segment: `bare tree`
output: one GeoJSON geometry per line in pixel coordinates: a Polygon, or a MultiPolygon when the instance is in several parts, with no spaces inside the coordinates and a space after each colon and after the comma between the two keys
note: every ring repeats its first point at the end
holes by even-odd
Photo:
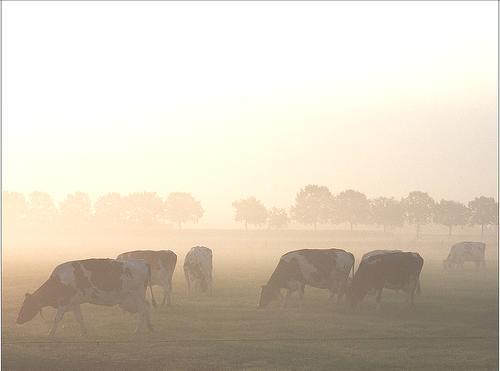
{"type": "Polygon", "coordinates": [[[399,227],[403,225],[404,221],[404,212],[402,206],[400,202],[393,198],[380,197],[370,201],[371,217],[373,222],[378,225],[382,225],[385,232],[389,226],[392,227],[399,227]]]}
{"type": "Polygon", "coordinates": [[[128,195],[124,201],[126,221],[132,225],[145,226],[151,226],[159,223],[163,213],[163,203],[160,197],[154,192],[142,192],[138,193],[133,193],[128,195]]]}
{"type": "Polygon", "coordinates": [[[17,225],[25,221],[28,211],[28,204],[23,194],[16,192],[9,192],[5,191],[2,193],[3,215],[3,221],[6,226],[17,225]]]}
{"type": "Polygon", "coordinates": [[[353,225],[368,222],[370,214],[370,205],[367,198],[363,193],[350,189],[340,193],[339,195],[335,197],[335,215],[339,222],[349,222],[351,231],[353,230],[353,225]]]}
{"type": "Polygon", "coordinates": [[[246,230],[248,229],[248,224],[255,225],[262,225],[266,223],[267,219],[267,211],[260,201],[253,197],[248,198],[233,202],[232,205],[235,209],[235,221],[239,221],[243,222],[246,230]]]}
{"type": "Polygon", "coordinates": [[[77,192],[73,194],[68,194],[65,200],[60,203],[60,215],[62,223],[69,225],[78,226],[83,224],[89,222],[91,215],[91,201],[88,195],[81,192],[77,192]]]}
{"type": "Polygon", "coordinates": [[[182,224],[190,221],[196,223],[204,215],[204,211],[201,205],[200,201],[194,199],[191,194],[182,192],[174,192],[169,194],[164,203],[164,214],[166,219],[170,221],[178,224],[179,229],[181,230],[182,224]]]}
{"type": "Polygon", "coordinates": [[[109,193],[102,196],[97,199],[94,205],[95,212],[94,216],[97,223],[102,224],[108,226],[114,226],[123,225],[126,220],[126,212],[125,208],[124,199],[120,194],[116,193],[109,193]]]}
{"type": "Polygon", "coordinates": [[[282,209],[274,207],[269,211],[268,216],[268,225],[270,229],[283,229],[287,228],[289,222],[289,218],[285,209],[282,209]]]}
{"type": "Polygon", "coordinates": [[[434,201],[427,193],[419,191],[414,191],[410,192],[408,196],[402,200],[402,204],[404,208],[406,220],[407,220],[409,224],[412,224],[416,225],[416,236],[419,240],[421,226],[427,224],[431,222],[434,208],[434,201]]]}
{"type": "Polygon", "coordinates": [[[327,186],[307,185],[297,193],[295,203],[291,208],[290,214],[293,219],[302,224],[309,225],[313,225],[315,231],[317,228],[317,224],[331,221],[334,204],[334,198],[327,186]]]}
{"type": "Polygon", "coordinates": [[[448,227],[449,235],[450,237],[452,234],[452,228],[455,226],[463,226],[467,224],[470,218],[470,209],[466,206],[459,202],[454,201],[450,200],[446,200],[442,199],[440,202],[435,205],[434,218],[434,222],[448,227]]]}
{"type": "Polygon", "coordinates": [[[46,193],[36,191],[29,194],[29,204],[28,217],[31,222],[36,225],[45,225],[53,223],[58,215],[58,211],[51,196],[46,193]]]}
{"type": "Polygon", "coordinates": [[[473,225],[481,225],[481,240],[483,240],[484,232],[484,227],[487,225],[492,225],[498,223],[498,204],[493,197],[489,197],[481,196],[469,202],[468,206],[471,211],[471,216],[470,223],[473,225]]]}

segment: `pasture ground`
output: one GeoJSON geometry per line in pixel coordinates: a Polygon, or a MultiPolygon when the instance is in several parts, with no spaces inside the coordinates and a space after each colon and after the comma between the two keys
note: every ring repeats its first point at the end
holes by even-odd
{"type": "MultiPolygon", "coordinates": [[[[177,252],[179,257],[174,280],[173,306],[152,310],[152,321],[156,330],[154,334],[145,332],[136,338],[132,334],[138,319],[114,307],[99,307],[87,304],[82,307],[89,332],[88,338],[80,338],[78,326],[71,313],[67,314],[53,341],[46,336],[50,326],[39,316],[23,326],[16,325],[15,320],[26,291],[32,292],[42,284],[56,264],[66,260],[91,257],[113,257],[121,252],[137,248],[140,238],[121,235],[103,248],[89,237],[86,250],[68,240],[65,249],[55,243],[53,251],[16,258],[11,246],[4,246],[2,305],[2,368],[6,370],[33,369],[67,370],[86,369],[132,369],[136,370],[177,369],[340,369],[373,370],[404,369],[459,370],[498,369],[498,303],[496,236],[490,236],[488,243],[487,269],[478,271],[468,264],[463,271],[443,272],[441,262],[453,241],[444,236],[425,236],[418,244],[408,236],[396,236],[389,233],[307,232],[251,233],[223,231],[182,231],[170,236],[148,235],[150,245],[141,248],[169,248],[177,252]],[[367,297],[356,312],[350,312],[345,304],[330,305],[327,292],[307,287],[303,304],[299,306],[296,299],[287,310],[275,306],[261,311],[256,308],[261,286],[266,282],[282,253],[299,248],[324,248],[336,246],[354,252],[357,262],[364,252],[380,248],[399,248],[418,252],[426,259],[421,278],[422,295],[416,299],[416,311],[406,311],[403,295],[384,290],[381,312],[375,313],[374,297],[367,297]],[[182,272],[183,258],[189,247],[203,243],[214,250],[214,295],[186,295],[182,272]]],[[[44,311],[46,319],[53,318],[54,310],[49,308],[44,311]]],[[[473,236],[457,236],[456,240],[472,240],[473,236]]],[[[17,248],[28,251],[31,247],[20,244],[17,248]]],[[[157,288],[155,297],[162,298],[157,288]]]]}

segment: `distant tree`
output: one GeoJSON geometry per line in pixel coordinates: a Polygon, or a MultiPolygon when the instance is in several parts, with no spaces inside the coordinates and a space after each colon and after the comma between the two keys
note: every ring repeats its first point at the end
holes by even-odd
{"type": "Polygon", "coordinates": [[[431,222],[434,208],[434,201],[427,193],[419,191],[413,191],[415,192],[410,192],[408,196],[402,200],[402,204],[404,209],[406,220],[409,222],[407,223],[416,225],[416,234],[417,240],[420,236],[420,232],[421,226],[427,224],[431,222]]]}
{"type": "Polygon", "coordinates": [[[434,222],[448,227],[450,237],[452,233],[452,228],[455,226],[463,226],[467,224],[469,220],[470,216],[470,209],[466,206],[459,202],[444,199],[435,205],[434,218],[434,222]]]}
{"type": "Polygon", "coordinates": [[[22,193],[14,192],[9,192],[5,191],[2,193],[3,215],[3,220],[6,225],[12,225],[17,224],[24,221],[27,215],[28,209],[28,205],[24,196],[22,193]]]}
{"type": "Polygon", "coordinates": [[[393,198],[380,197],[370,201],[370,206],[372,221],[377,225],[383,226],[384,232],[386,231],[388,226],[395,227],[399,227],[403,225],[404,221],[404,212],[401,203],[393,198]]]}
{"type": "Polygon", "coordinates": [[[89,222],[91,215],[91,201],[88,195],[81,192],[77,192],[73,194],[68,194],[65,200],[61,202],[59,207],[60,211],[60,216],[63,223],[69,225],[78,226],[85,223],[89,222]]]}
{"type": "Polygon", "coordinates": [[[363,193],[350,189],[340,193],[335,199],[335,206],[334,208],[336,216],[340,222],[349,222],[351,231],[353,230],[353,225],[368,222],[370,214],[370,205],[368,199],[363,193]]]}
{"type": "Polygon", "coordinates": [[[309,225],[313,225],[315,231],[317,228],[317,224],[331,221],[334,204],[334,198],[327,186],[307,185],[297,193],[295,203],[295,205],[291,207],[290,213],[292,218],[293,219],[302,224],[309,225]]]}
{"type": "Polygon", "coordinates": [[[139,226],[151,226],[159,223],[162,218],[163,210],[163,203],[161,198],[154,192],[142,192],[138,193],[133,193],[126,196],[124,200],[125,216],[128,223],[139,226]]]}
{"type": "Polygon", "coordinates": [[[475,225],[481,225],[481,239],[483,239],[484,233],[484,227],[488,225],[498,224],[498,204],[493,197],[488,197],[482,196],[470,201],[468,205],[471,212],[470,224],[475,225]]]}
{"type": "Polygon", "coordinates": [[[58,215],[58,211],[55,205],[53,200],[49,194],[41,192],[35,191],[30,194],[29,196],[28,217],[31,222],[36,225],[44,225],[53,223],[58,215]]]}
{"type": "Polygon", "coordinates": [[[287,228],[289,222],[289,218],[285,209],[282,209],[274,207],[269,211],[268,216],[268,224],[270,229],[283,229],[287,228]]]}
{"type": "Polygon", "coordinates": [[[178,192],[174,192],[169,194],[164,204],[164,215],[167,220],[178,224],[179,229],[181,229],[183,223],[191,221],[196,223],[204,215],[204,211],[201,205],[200,201],[194,199],[192,195],[188,193],[178,192]]]}
{"type": "Polygon", "coordinates": [[[126,217],[125,200],[120,194],[116,193],[109,193],[102,196],[97,199],[94,205],[94,215],[96,222],[102,225],[109,226],[115,226],[122,225],[126,222],[126,217]]]}
{"type": "Polygon", "coordinates": [[[255,225],[262,225],[266,223],[267,219],[267,211],[260,201],[253,197],[248,198],[233,202],[232,205],[235,209],[235,221],[239,221],[243,222],[246,231],[248,227],[248,224],[255,225]]]}

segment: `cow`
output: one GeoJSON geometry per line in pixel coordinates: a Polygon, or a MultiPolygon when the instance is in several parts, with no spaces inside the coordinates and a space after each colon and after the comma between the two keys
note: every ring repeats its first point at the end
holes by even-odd
{"type": "Polygon", "coordinates": [[[151,268],[151,284],[161,286],[163,289],[163,299],[161,303],[162,307],[166,301],[168,306],[171,306],[172,278],[177,260],[177,255],[173,252],[169,250],[151,251],[153,250],[137,250],[124,253],[118,255],[117,260],[124,260],[137,259],[142,260],[149,264],[151,268]]]}
{"type": "Polygon", "coordinates": [[[464,262],[474,262],[477,268],[481,267],[485,268],[485,251],[486,245],[482,242],[478,242],[464,241],[455,244],[451,246],[449,254],[447,258],[443,261],[443,265],[444,269],[452,269],[458,267],[463,268],[464,262]]]}
{"type": "Polygon", "coordinates": [[[66,262],[59,265],[55,268],[46,282],[32,294],[27,293],[17,318],[17,324],[23,324],[34,318],[37,313],[42,313],[42,308],[50,306],[57,309],[53,325],[48,336],[55,336],[58,325],[66,312],[73,311],[74,315],[80,326],[82,337],[87,334],[81,311],[80,305],[86,303],[108,306],[118,305],[123,310],[130,313],[139,313],[140,321],[136,329],[136,334],[146,325],[152,333],[153,329],[149,315],[149,304],[146,300],[146,290],[148,285],[151,292],[153,305],[156,305],[151,286],[151,271],[149,265],[140,260],[120,261],[112,259],[88,259],[66,262]]]}
{"type": "Polygon", "coordinates": [[[317,288],[329,290],[331,301],[337,294],[337,301],[341,300],[345,293],[348,285],[348,278],[351,271],[354,273],[354,266],[355,260],[354,255],[341,249],[330,248],[332,249],[304,249],[288,252],[281,257],[267,284],[262,287],[259,303],[259,308],[266,307],[272,301],[281,297],[281,289],[287,289],[285,298],[282,305],[286,308],[289,298],[293,292],[297,291],[301,300],[303,299],[305,285],[317,288]]]}
{"type": "Polygon", "coordinates": [[[377,295],[376,298],[377,310],[380,309],[381,296],[383,289],[401,290],[407,293],[407,301],[411,307],[414,307],[414,295],[416,291],[419,295],[420,287],[419,280],[424,260],[418,253],[410,252],[394,252],[373,254],[362,260],[354,276],[349,292],[350,305],[353,310],[370,291],[375,290],[377,295]]]}
{"type": "Polygon", "coordinates": [[[191,284],[193,284],[194,288],[202,292],[211,292],[212,288],[212,250],[203,246],[197,246],[190,249],[185,258],[184,265],[183,264],[184,273],[187,285],[188,293],[191,293],[191,284]]]}

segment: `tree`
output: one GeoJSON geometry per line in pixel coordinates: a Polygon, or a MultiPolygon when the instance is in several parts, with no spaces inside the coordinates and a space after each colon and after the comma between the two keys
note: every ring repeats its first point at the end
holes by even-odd
{"type": "Polygon", "coordinates": [[[63,223],[76,226],[86,223],[90,220],[91,214],[91,201],[88,195],[81,192],[77,192],[73,194],[68,194],[65,200],[60,203],[60,216],[63,223]]]}
{"type": "Polygon", "coordinates": [[[420,236],[420,231],[421,225],[427,224],[431,221],[433,213],[434,207],[434,201],[427,193],[419,191],[413,191],[415,192],[410,192],[408,196],[402,200],[402,204],[404,209],[406,219],[409,224],[416,224],[416,234],[417,240],[420,236]]]}
{"type": "Polygon", "coordinates": [[[169,194],[164,204],[164,214],[166,219],[172,222],[177,223],[180,230],[183,222],[184,223],[191,221],[196,223],[204,215],[204,211],[201,205],[200,201],[195,200],[191,194],[182,192],[174,192],[169,194]]]}
{"type": "Polygon", "coordinates": [[[402,226],[404,222],[404,212],[401,203],[393,198],[380,197],[370,201],[370,208],[372,220],[375,224],[383,226],[384,232],[386,231],[388,226],[396,227],[398,226],[402,226]]]}
{"type": "Polygon", "coordinates": [[[366,197],[363,193],[350,189],[340,193],[335,199],[335,210],[336,216],[340,222],[349,222],[351,231],[353,230],[353,224],[367,223],[370,215],[370,205],[366,197]]]}
{"type": "Polygon", "coordinates": [[[313,225],[315,231],[317,228],[317,224],[330,221],[331,220],[334,203],[334,198],[327,186],[307,185],[297,193],[295,203],[291,208],[290,214],[293,219],[300,223],[308,225],[313,225]]]}
{"type": "Polygon", "coordinates": [[[481,239],[483,239],[485,225],[490,225],[498,223],[498,205],[493,197],[489,197],[481,196],[469,202],[468,206],[471,211],[471,216],[470,223],[473,225],[481,225],[481,239]]]}
{"type": "Polygon", "coordinates": [[[14,192],[9,192],[5,191],[2,193],[3,213],[3,220],[6,225],[15,225],[19,223],[24,221],[27,215],[28,209],[28,205],[24,196],[22,193],[14,192]]]}
{"type": "Polygon", "coordinates": [[[452,228],[455,226],[462,226],[466,225],[469,220],[470,216],[470,209],[466,206],[459,202],[454,201],[450,200],[446,200],[442,199],[440,202],[435,205],[434,220],[437,223],[448,227],[449,231],[449,237],[452,233],[452,228]]]}
{"type": "Polygon", "coordinates": [[[268,216],[268,225],[270,229],[284,229],[288,226],[289,220],[286,210],[274,207],[269,211],[268,216]]]}
{"type": "Polygon", "coordinates": [[[256,225],[262,225],[266,223],[267,219],[267,211],[260,201],[253,197],[248,198],[233,202],[232,205],[235,209],[235,221],[239,221],[244,222],[245,230],[248,228],[248,224],[256,225]]]}
{"type": "Polygon", "coordinates": [[[99,224],[103,224],[107,226],[114,226],[123,225],[126,220],[126,216],[125,201],[120,194],[116,193],[109,193],[102,196],[97,199],[94,205],[95,215],[94,213],[95,219],[99,224]]]}
{"type": "Polygon", "coordinates": [[[59,213],[50,195],[46,193],[35,191],[30,194],[29,196],[28,217],[32,223],[37,225],[41,225],[53,223],[59,213]]]}
{"type": "Polygon", "coordinates": [[[126,221],[132,225],[143,226],[151,226],[160,222],[163,212],[163,203],[160,197],[154,192],[141,192],[139,193],[132,193],[125,197],[124,204],[126,221]]]}

